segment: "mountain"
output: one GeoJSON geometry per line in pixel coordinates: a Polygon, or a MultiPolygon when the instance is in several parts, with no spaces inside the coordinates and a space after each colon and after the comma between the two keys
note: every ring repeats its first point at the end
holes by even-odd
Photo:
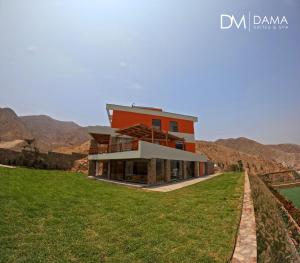
{"type": "Polygon", "coordinates": [[[300,154],[300,145],[292,144],[278,144],[276,145],[268,145],[268,146],[284,152],[291,153],[296,153],[300,154]]]}
{"type": "Polygon", "coordinates": [[[76,153],[80,153],[87,154],[89,150],[90,146],[90,140],[87,141],[79,145],[69,146],[65,146],[54,149],[55,152],[63,153],[67,154],[76,153]]]}
{"type": "MultiPolygon", "coordinates": [[[[28,116],[18,116],[11,108],[0,108],[0,147],[18,150],[22,149],[26,144],[26,139],[35,139],[35,144],[41,152],[54,151],[65,153],[77,152],[87,153],[89,146],[89,136],[85,128],[73,122],[56,120],[46,115],[28,116]]],[[[265,145],[246,138],[241,137],[239,138],[221,139],[214,142],[198,141],[196,143],[197,151],[205,154],[222,168],[229,169],[241,159],[244,165],[257,172],[268,171],[275,171],[290,167],[300,169],[300,145],[290,144],[265,145]]]]}
{"type": "Polygon", "coordinates": [[[11,148],[15,147],[14,141],[35,138],[35,144],[41,152],[51,151],[57,148],[75,146],[79,145],[89,140],[89,136],[85,128],[73,122],[56,120],[46,115],[28,116],[18,116],[12,109],[6,108],[0,109],[0,134],[1,142],[0,146],[4,148],[11,148]],[[3,144],[3,142],[12,142],[10,143],[3,144]],[[13,147],[9,147],[10,144],[13,147]]]}
{"type": "Polygon", "coordinates": [[[215,143],[240,152],[243,153],[257,156],[261,159],[277,162],[288,168],[288,167],[297,169],[300,168],[300,146],[292,144],[267,145],[262,144],[248,138],[240,137],[240,138],[219,139],[215,143]]]}
{"type": "Polygon", "coordinates": [[[285,168],[280,164],[275,161],[266,160],[254,154],[248,154],[228,147],[216,142],[200,141],[196,141],[196,151],[200,153],[204,153],[207,157],[218,165],[221,169],[228,170],[232,169],[232,166],[237,164],[241,160],[244,167],[247,167],[250,171],[250,173],[263,173],[279,171],[285,168]]]}
{"type": "Polygon", "coordinates": [[[11,141],[17,139],[28,139],[32,138],[32,134],[31,133],[17,115],[12,109],[8,108],[0,108],[0,142],[3,141],[11,141]]]}
{"type": "Polygon", "coordinates": [[[52,150],[59,147],[70,146],[78,145],[88,140],[89,136],[87,133],[86,129],[73,122],[63,121],[59,121],[45,115],[39,115],[37,116],[24,116],[20,117],[21,120],[26,128],[31,131],[34,138],[36,138],[38,146],[42,151],[50,149],[52,150]]]}

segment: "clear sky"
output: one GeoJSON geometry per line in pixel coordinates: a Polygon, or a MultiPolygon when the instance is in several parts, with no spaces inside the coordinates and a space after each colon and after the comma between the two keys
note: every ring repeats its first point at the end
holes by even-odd
{"type": "Polygon", "coordinates": [[[265,143],[300,142],[300,0],[233,0],[220,1],[214,0],[150,0],[106,0],[0,0],[0,107],[12,107],[19,115],[38,114],[46,114],[61,120],[72,120],[82,125],[108,124],[104,103],[124,104],[128,106],[132,104],[161,107],[168,111],[198,116],[199,120],[197,127],[197,139],[214,140],[220,138],[245,136],[265,143]],[[249,12],[261,15],[286,16],[289,24],[287,30],[259,30],[250,32],[241,30],[220,30],[220,17],[222,13],[239,15],[249,12]]]}

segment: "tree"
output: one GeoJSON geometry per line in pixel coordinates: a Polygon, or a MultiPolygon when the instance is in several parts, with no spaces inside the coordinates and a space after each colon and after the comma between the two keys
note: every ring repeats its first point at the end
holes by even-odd
{"type": "Polygon", "coordinates": [[[243,163],[242,160],[238,160],[238,169],[240,172],[244,171],[243,163]]]}

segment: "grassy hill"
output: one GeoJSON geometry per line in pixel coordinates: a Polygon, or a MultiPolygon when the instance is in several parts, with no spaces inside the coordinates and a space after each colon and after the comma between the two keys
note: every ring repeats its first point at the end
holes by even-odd
{"type": "Polygon", "coordinates": [[[229,260],[234,246],[234,240],[239,220],[243,188],[243,176],[239,173],[228,173],[201,183],[167,193],[149,192],[108,183],[90,180],[81,174],[53,171],[24,169],[10,169],[0,168],[0,262],[175,262],[225,262],[229,260]]]}

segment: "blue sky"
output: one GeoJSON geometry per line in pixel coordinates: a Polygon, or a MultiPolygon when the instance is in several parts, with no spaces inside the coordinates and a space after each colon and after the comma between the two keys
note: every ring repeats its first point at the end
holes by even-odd
{"type": "Polygon", "coordinates": [[[28,0],[24,1],[10,0],[0,0],[0,107],[12,107],[19,115],[38,114],[46,114],[61,120],[72,120],[82,125],[108,124],[104,103],[132,104],[161,107],[168,111],[198,116],[199,120],[196,127],[198,139],[212,140],[223,138],[244,136],[266,143],[277,143],[290,142],[300,144],[300,109],[299,105],[300,93],[300,5],[298,0],[234,1],[221,1],[211,0],[197,1],[187,0],[183,1],[99,0],[28,0]],[[288,30],[258,30],[250,32],[236,29],[228,30],[220,30],[220,14],[224,13],[238,15],[249,12],[264,16],[286,16],[289,24],[288,30]]]}

